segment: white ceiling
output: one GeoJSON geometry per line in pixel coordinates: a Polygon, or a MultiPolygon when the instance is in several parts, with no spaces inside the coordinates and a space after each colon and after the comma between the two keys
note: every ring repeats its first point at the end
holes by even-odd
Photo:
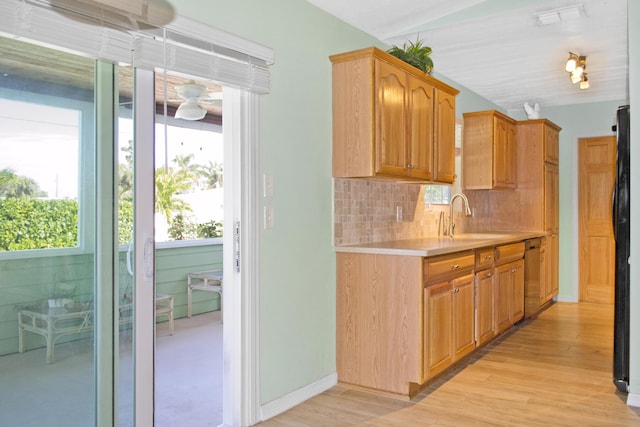
{"type": "Polygon", "coordinates": [[[627,0],[348,0],[307,0],[318,7],[389,45],[400,45],[418,38],[433,49],[434,71],[487,98],[506,110],[522,110],[524,103],[539,103],[542,111],[544,107],[627,99],[627,0]],[[564,67],[569,51],[587,56],[587,72],[591,88],[584,90],[572,84],[564,67]],[[536,13],[575,5],[580,6],[581,16],[564,18],[561,22],[547,25],[537,25],[536,13]]]}

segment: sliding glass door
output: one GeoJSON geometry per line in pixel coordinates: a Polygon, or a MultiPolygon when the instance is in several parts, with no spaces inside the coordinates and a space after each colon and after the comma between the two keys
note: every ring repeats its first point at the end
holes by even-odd
{"type": "Polygon", "coordinates": [[[155,112],[152,72],[143,72],[138,77],[131,67],[115,65],[12,38],[0,37],[0,250],[0,425],[40,426],[152,426],[153,418],[154,251],[153,246],[153,119],[155,112]],[[150,101],[136,109],[136,89],[150,101]]]}

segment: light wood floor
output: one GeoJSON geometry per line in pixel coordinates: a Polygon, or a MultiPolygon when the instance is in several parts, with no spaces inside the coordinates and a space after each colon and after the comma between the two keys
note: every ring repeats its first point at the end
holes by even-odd
{"type": "Polygon", "coordinates": [[[612,382],[612,307],[588,304],[556,303],[535,319],[524,322],[480,351],[454,370],[434,383],[412,401],[404,401],[337,386],[276,417],[259,424],[261,427],[300,426],[345,426],[356,425],[379,426],[630,426],[640,426],[640,409],[626,406],[626,394],[618,393],[612,382]]]}

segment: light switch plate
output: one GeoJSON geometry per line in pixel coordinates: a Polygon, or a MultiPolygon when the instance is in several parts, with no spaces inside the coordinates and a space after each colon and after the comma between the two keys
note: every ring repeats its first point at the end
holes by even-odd
{"type": "Polygon", "coordinates": [[[263,177],[263,194],[265,198],[268,197],[272,197],[274,194],[274,177],[271,175],[264,174],[263,177]]]}

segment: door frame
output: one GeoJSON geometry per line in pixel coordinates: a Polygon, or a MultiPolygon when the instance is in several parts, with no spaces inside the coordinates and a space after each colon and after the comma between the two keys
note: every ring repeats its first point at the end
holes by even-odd
{"type": "MultiPolygon", "coordinates": [[[[223,315],[223,426],[239,426],[252,425],[260,421],[259,352],[258,344],[259,330],[259,300],[258,287],[259,245],[258,150],[259,96],[248,91],[223,87],[223,95],[227,109],[223,117],[224,163],[229,173],[225,174],[223,248],[224,290],[222,297],[225,308],[223,315]],[[236,235],[236,224],[240,230],[236,235]],[[237,258],[240,268],[236,269],[237,258]]],[[[155,334],[154,311],[155,253],[153,239],[153,220],[141,224],[136,223],[135,234],[136,315],[134,336],[135,368],[135,426],[150,427],[154,425],[154,373],[155,334]]],[[[140,126],[136,125],[135,171],[140,173],[135,185],[148,190],[136,192],[136,207],[135,218],[153,218],[154,202],[154,141],[155,103],[153,71],[136,70],[135,77],[136,98],[135,109],[140,126]]]]}
{"type": "Polygon", "coordinates": [[[224,234],[223,256],[224,282],[223,303],[225,307],[223,315],[224,328],[223,337],[223,426],[239,426],[252,425],[260,421],[259,342],[259,221],[259,177],[258,172],[259,96],[250,92],[223,86],[223,97],[225,104],[225,113],[223,117],[224,153],[225,175],[223,236],[224,234]],[[240,269],[236,269],[236,256],[239,256],[240,269]],[[239,224],[239,234],[236,235],[236,224],[239,224]]]}

